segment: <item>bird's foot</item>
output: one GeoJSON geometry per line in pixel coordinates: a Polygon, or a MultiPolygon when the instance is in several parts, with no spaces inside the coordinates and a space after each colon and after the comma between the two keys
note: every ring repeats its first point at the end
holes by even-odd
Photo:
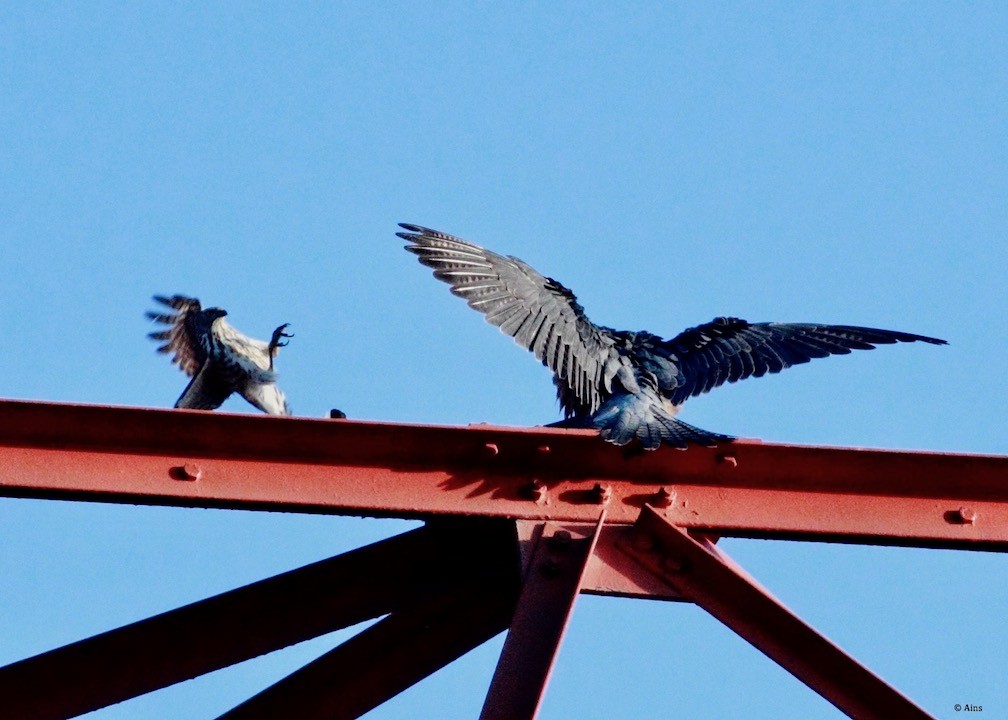
{"type": "Polygon", "coordinates": [[[285,323],[276,328],[273,332],[271,340],[268,346],[269,368],[273,372],[273,359],[280,347],[288,346],[288,342],[282,342],[280,338],[291,338],[295,335],[283,332],[291,324],[285,323]]]}
{"type": "Polygon", "coordinates": [[[286,333],[283,331],[291,324],[285,323],[274,329],[269,345],[269,349],[271,354],[277,349],[288,345],[288,342],[282,342],[280,338],[291,338],[295,335],[286,333]]]}

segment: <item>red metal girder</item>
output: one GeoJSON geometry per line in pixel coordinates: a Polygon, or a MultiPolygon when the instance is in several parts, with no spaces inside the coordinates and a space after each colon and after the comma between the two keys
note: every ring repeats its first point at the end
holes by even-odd
{"type": "Polygon", "coordinates": [[[481,720],[531,720],[536,716],[588,564],[597,543],[605,518],[604,509],[598,521],[585,538],[575,539],[570,531],[551,523],[546,524],[527,565],[522,589],[510,628],[481,715],[481,720]]]}
{"type": "Polygon", "coordinates": [[[914,546],[1002,549],[1008,544],[1008,457],[790,446],[740,441],[714,449],[662,450],[646,453],[602,443],[593,432],[542,428],[442,427],[8,401],[0,401],[0,494],[9,496],[404,517],[472,515],[575,522],[593,522],[598,508],[597,486],[609,493],[609,521],[630,525],[646,502],[665,506],[665,514],[677,525],[720,535],[831,540],[914,546]]]}
{"type": "Polygon", "coordinates": [[[341,720],[359,717],[506,629],[514,608],[518,585],[516,577],[514,582],[486,582],[475,585],[460,586],[420,604],[395,612],[318,659],[221,716],[219,720],[274,720],[278,718],[297,718],[301,720],[341,720]]]}
{"type": "Polygon", "coordinates": [[[0,668],[0,715],[28,720],[71,717],[143,694],[308,639],[441,595],[444,585],[462,580],[518,583],[519,566],[513,523],[494,520],[445,522],[425,527],[128,625],[0,668]]]}
{"type": "MultiPolygon", "coordinates": [[[[683,601],[682,597],[659,578],[626,554],[619,546],[627,531],[626,526],[607,525],[602,528],[593,553],[590,558],[581,581],[580,593],[587,594],[656,600],[683,601]]],[[[583,524],[562,524],[562,528],[574,533],[584,533],[590,531],[590,526],[583,524]]],[[[523,528],[519,527],[519,538],[523,528]]]]}
{"type": "Polygon", "coordinates": [[[695,539],[649,507],[645,507],[636,526],[628,533],[623,548],[687,599],[699,605],[849,716],[861,720],[934,720],[932,716],[890,686],[800,619],[705,538],[695,539]]]}

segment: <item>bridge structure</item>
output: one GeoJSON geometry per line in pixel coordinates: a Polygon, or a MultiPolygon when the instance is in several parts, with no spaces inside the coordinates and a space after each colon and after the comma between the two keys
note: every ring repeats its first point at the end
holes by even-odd
{"type": "Polygon", "coordinates": [[[355,636],[219,717],[328,719],[358,717],[501,632],[508,632],[480,717],[507,720],[535,717],[579,593],[695,603],[852,718],[932,718],[930,714],[803,621],[718,547],[720,537],[741,537],[995,551],[1008,549],[1008,457],[782,445],[741,440],[720,447],[648,452],[611,446],[589,431],[484,426],[450,427],[63,404],[0,400],[0,496],[153,505],[407,518],[424,521],[414,530],[0,667],[0,707],[5,717],[36,720],[74,717],[361,622],[381,618],[355,636]]]}

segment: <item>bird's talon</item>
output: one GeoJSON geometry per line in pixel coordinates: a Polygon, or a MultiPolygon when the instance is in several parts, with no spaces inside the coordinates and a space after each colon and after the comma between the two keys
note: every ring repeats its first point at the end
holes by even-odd
{"type": "Polygon", "coordinates": [[[275,329],[273,332],[269,347],[271,351],[278,348],[287,346],[289,342],[282,342],[280,338],[291,338],[295,335],[283,332],[290,324],[286,322],[275,329]]]}

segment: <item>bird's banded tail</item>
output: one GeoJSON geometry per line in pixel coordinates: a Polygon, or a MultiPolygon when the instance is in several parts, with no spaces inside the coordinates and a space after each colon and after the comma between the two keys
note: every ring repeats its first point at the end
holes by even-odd
{"type": "Polygon", "coordinates": [[[610,397],[590,419],[590,425],[598,429],[603,439],[617,445],[625,445],[637,438],[645,449],[653,450],[664,444],[674,448],[685,449],[689,443],[711,447],[721,443],[733,441],[733,437],[703,430],[675,418],[665,408],[658,396],[648,389],[641,392],[620,394],[610,397]]]}

